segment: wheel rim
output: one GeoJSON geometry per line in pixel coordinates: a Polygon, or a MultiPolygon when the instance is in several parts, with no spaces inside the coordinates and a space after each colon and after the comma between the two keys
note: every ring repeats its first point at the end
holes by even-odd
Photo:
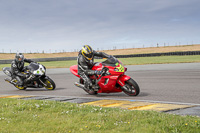
{"type": "Polygon", "coordinates": [[[131,95],[135,95],[136,93],[136,89],[134,88],[135,87],[129,84],[126,84],[125,87],[124,91],[128,94],[131,95]]]}
{"type": "Polygon", "coordinates": [[[19,87],[18,85],[14,86],[19,89],[20,90],[22,90],[26,88],[22,86],[23,87],[19,87]]]}
{"type": "MultiPolygon", "coordinates": [[[[24,90],[26,88],[24,86],[20,87],[17,85],[14,86],[20,90],[24,90]]],[[[17,83],[17,80],[14,80],[15,83],[17,83]]]]}
{"type": "Polygon", "coordinates": [[[52,90],[54,87],[50,81],[48,80],[46,80],[45,83],[47,86],[44,87],[47,89],[52,90]]]}

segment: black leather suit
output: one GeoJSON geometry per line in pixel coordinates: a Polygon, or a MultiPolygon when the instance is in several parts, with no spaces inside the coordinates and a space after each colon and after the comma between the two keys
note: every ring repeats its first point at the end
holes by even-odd
{"type": "Polygon", "coordinates": [[[18,82],[17,84],[20,86],[22,86],[24,82],[24,80],[26,77],[26,75],[22,73],[20,73],[24,71],[24,63],[25,62],[29,63],[33,62],[33,61],[29,59],[25,59],[24,58],[24,62],[20,62],[18,62],[15,60],[11,62],[11,68],[12,78],[16,78],[18,82]]]}
{"type": "MultiPolygon", "coordinates": [[[[82,54],[81,55],[81,51],[79,51],[78,60],[77,58],[78,62],[78,73],[80,76],[84,81],[85,88],[87,88],[88,89],[90,85],[91,87],[92,83],[89,77],[87,76],[90,75],[95,75],[95,71],[93,70],[91,70],[94,64],[94,58],[91,60],[86,60],[82,54]]],[[[93,56],[95,56],[104,58],[108,58],[111,56],[106,54],[106,53],[101,52],[97,52],[93,50],[93,56]]]]}

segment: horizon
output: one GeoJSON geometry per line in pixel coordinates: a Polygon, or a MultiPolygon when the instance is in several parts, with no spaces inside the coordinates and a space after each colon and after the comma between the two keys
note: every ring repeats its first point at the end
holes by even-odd
{"type": "MultiPolygon", "coordinates": [[[[171,45],[167,46],[166,45],[164,46],[165,45],[162,46],[158,45],[154,47],[148,47],[134,48],[128,48],[114,49],[100,50],[100,49],[98,50],[98,49],[94,51],[109,51],[121,50],[125,50],[134,49],[132,50],[137,49],[144,49],[159,48],[174,47],[182,47],[193,46],[200,45],[200,44],[189,44],[187,45],[173,45],[169,46],[171,45]]],[[[36,52],[29,52],[31,51],[24,53],[26,52],[22,52],[24,54],[55,54],[70,53],[75,53],[79,52],[79,50],[77,51],[70,51],[72,52],[68,51],[70,52],[66,51],[65,52],[61,51],[51,52],[52,53],[48,52],[44,52],[46,51],[38,52],[40,51],[36,52]]],[[[16,52],[8,53],[10,52],[5,53],[4,51],[4,53],[0,52],[0,54],[13,54],[20,53],[20,52],[16,52]]]]}

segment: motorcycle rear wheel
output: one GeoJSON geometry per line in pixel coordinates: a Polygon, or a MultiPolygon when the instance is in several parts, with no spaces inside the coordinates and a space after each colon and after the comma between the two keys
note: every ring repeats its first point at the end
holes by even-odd
{"type": "Polygon", "coordinates": [[[125,81],[125,84],[122,90],[123,90],[124,93],[130,96],[136,96],[140,93],[140,89],[137,83],[131,78],[129,80],[125,81]]]}
{"type": "MultiPolygon", "coordinates": [[[[22,90],[26,90],[26,86],[25,88],[24,86],[20,87],[16,84],[17,85],[14,85],[17,89],[22,90]]],[[[16,83],[19,81],[15,80],[13,81],[16,83]]]]}
{"type": "Polygon", "coordinates": [[[26,90],[26,87],[22,86],[23,87],[19,87],[18,85],[15,85],[16,88],[20,90],[26,90]]]}

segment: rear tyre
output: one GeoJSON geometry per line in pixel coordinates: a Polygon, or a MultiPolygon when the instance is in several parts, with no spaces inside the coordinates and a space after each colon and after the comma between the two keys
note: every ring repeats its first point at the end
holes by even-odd
{"type": "MultiPolygon", "coordinates": [[[[98,94],[97,91],[85,89],[83,89],[84,91],[91,95],[97,95],[98,94]]],[[[84,80],[82,79],[80,79],[80,83],[83,84],[84,84],[84,80]]]]}
{"type": "MultiPolygon", "coordinates": [[[[26,90],[27,87],[22,86],[18,86],[17,84],[14,85],[17,89],[22,90],[26,90]]],[[[19,81],[15,80],[13,81],[16,83],[19,81]]]]}
{"type": "Polygon", "coordinates": [[[20,85],[20,87],[17,85],[14,86],[20,90],[26,90],[26,87],[22,86],[22,88],[20,85]]]}
{"type": "Polygon", "coordinates": [[[51,78],[49,78],[45,80],[44,79],[44,83],[48,86],[43,86],[47,89],[49,90],[53,90],[57,87],[56,86],[54,82],[51,78]]]}
{"type": "Polygon", "coordinates": [[[131,78],[129,80],[125,81],[125,85],[123,86],[122,91],[126,94],[130,96],[136,96],[140,93],[140,89],[137,83],[131,78]]]}

